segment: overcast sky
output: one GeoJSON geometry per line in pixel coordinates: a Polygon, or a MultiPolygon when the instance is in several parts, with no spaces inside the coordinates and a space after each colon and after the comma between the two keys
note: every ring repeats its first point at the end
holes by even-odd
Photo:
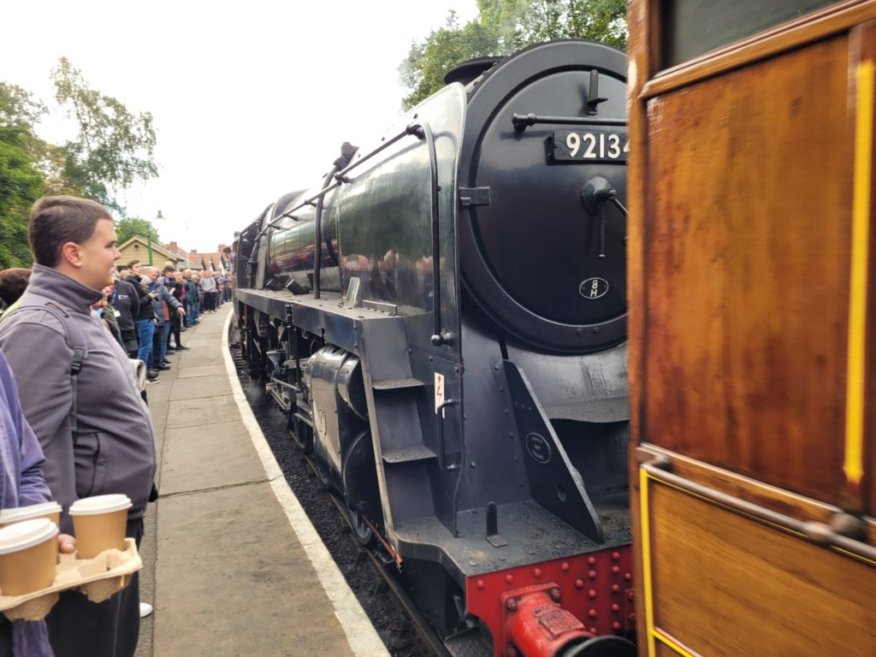
{"type": "MultiPolygon", "coordinates": [[[[264,207],[285,192],[318,184],[320,174],[328,170],[344,140],[366,147],[398,118],[403,95],[397,68],[413,43],[444,24],[450,9],[455,9],[464,21],[476,16],[475,0],[362,0],[306,1],[247,0],[231,4],[152,0],[145,4],[116,0],[35,0],[3,3],[3,37],[0,41],[0,79],[26,88],[48,103],[54,99],[49,73],[62,55],[81,71],[91,87],[121,100],[131,111],[153,113],[157,138],[156,158],[161,178],[129,191],[125,200],[130,214],[152,219],[160,209],[166,220],[155,224],[163,241],[176,240],[181,246],[210,252],[255,218],[264,207]]],[[[59,144],[69,127],[48,122],[42,129],[44,137],[59,144]]]]}

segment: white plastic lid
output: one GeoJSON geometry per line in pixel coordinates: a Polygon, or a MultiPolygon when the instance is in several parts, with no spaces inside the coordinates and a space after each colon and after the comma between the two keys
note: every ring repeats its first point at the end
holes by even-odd
{"type": "Polygon", "coordinates": [[[34,518],[38,518],[55,513],[60,513],[62,509],[61,505],[56,502],[47,502],[38,504],[15,508],[3,509],[0,513],[0,524],[5,524],[34,518]]]}
{"type": "Polygon", "coordinates": [[[50,539],[58,534],[58,527],[50,519],[41,518],[19,522],[0,528],[0,555],[18,552],[40,544],[50,539]]]}
{"type": "Polygon", "coordinates": [[[114,512],[131,508],[132,503],[129,497],[123,494],[110,494],[79,499],[73,503],[69,510],[69,515],[95,515],[114,512]]]}

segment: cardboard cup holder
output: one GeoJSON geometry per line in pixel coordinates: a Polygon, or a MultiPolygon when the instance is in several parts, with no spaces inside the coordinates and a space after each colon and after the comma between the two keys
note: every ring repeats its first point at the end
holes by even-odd
{"type": "Polygon", "coordinates": [[[11,620],[42,620],[58,600],[60,592],[67,590],[78,590],[95,603],[103,602],[126,587],[129,583],[133,574],[142,568],[142,561],[133,538],[125,538],[124,550],[108,549],[101,552],[94,557],[86,559],[78,558],[77,553],[59,555],[55,578],[50,586],[27,594],[15,596],[5,596],[0,590],[0,610],[11,620]]]}

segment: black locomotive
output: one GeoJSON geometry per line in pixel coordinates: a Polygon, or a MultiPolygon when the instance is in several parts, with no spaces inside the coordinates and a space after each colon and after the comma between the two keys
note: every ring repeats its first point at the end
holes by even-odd
{"type": "Polygon", "coordinates": [[[627,636],[634,629],[626,459],[627,438],[625,265],[626,61],[622,53],[595,43],[559,41],[532,47],[509,58],[471,62],[450,74],[448,85],[407,114],[397,128],[367,150],[348,146],[317,187],[284,195],[238,236],[235,307],[247,359],[267,374],[271,394],[287,414],[292,437],[316,462],[322,481],[344,498],[358,538],[391,557],[409,584],[411,594],[453,655],[635,655],[627,636]]]}

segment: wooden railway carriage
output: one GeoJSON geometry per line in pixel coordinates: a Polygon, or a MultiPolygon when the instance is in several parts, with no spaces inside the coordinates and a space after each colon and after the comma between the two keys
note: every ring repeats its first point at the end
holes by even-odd
{"type": "Polygon", "coordinates": [[[639,587],[639,655],[821,655],[876,656],[876,384],[876,228],[874,224],[874,61],[876,57],[876,1],[632,0],[630,7],[630,64],[629,294],[633,509],[639,587]]]}

